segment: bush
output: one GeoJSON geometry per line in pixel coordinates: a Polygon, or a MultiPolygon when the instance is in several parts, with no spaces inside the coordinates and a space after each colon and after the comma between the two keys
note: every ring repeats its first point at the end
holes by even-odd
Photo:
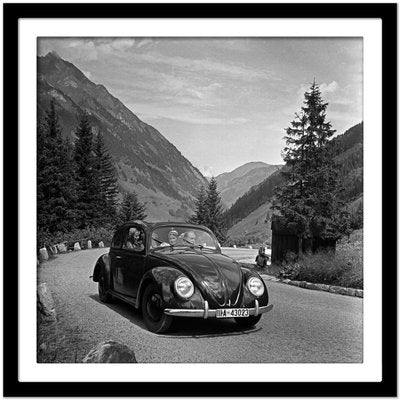
{"type": "Polygon", "coordinates": [[[363,271],[362,248],[362,242],[349,242],[338,245],[336,253],[330,252],[320,252],[313,254],[308,253],[299,256],[297,261],[289,257],[290,261],[287,261],[280,273],[280,278],[305,281],[313,283],[319,283],[363,289],[363,271]]]}

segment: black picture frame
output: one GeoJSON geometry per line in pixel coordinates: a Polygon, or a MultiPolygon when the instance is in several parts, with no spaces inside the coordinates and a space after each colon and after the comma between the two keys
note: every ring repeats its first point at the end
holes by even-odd
{"type": "Polygon", "coordinates": [[[397,140],[396,136],[397,120],[397,4],[222,4],[14,4],[3,4],[4,86],[4,134],[3,138],[4,160],[3,164],[4,222],[3,232],[4,266],[3,296],[4,334],[4,355],[3,368],[4,396],[44,396],[87,396],[104,397],[127,396],[133,397],[160,396],[186,397],[193,396],[265,397],[312,396],[346,396],[379,397],[397,395],[397,307],[396,301],[397,279],[395,250],[397,245],[396,221],[397,211],[396,178],[397,140]],[[382,239],[382,274],[382,314],[383,318],[382,331],[382,382],[238,382],[234,383],[218,382],[162,382],[110,383],[78,382],[74,383],[60,382],[18,382],[18,254],[14,244],[19,243],[18,228],[19,219],[18,214],[18,119],[22,117],[18,112],[18,19],[23,18],[126,18],[130,16],[137,18],[330,18],[377,18],[382,20],[382,78],[383,192],[382,239]]]}

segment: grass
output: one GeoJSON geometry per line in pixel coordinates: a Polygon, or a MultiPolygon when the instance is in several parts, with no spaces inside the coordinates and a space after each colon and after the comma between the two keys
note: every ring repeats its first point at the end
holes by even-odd
{"type": "Polygon", "coordinates": [[[320,252],[313,254],[308,253],[300,255],[295,261],[294,257],[288,257],[289,260],[280,268],[279,277],[288,279],[333,285],[361,289],[363,289],[363,241],[362,230],[357,230],[348,238],[343,239],[337,244],[336,252],[320,252]]]}

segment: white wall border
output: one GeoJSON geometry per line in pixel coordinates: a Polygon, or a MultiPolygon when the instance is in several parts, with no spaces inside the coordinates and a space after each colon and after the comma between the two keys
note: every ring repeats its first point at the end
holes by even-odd
{"type": "Polygon", "coordinates": [[[120,19],[116,20],[96,19],[19,19],[19,234],[24,233],[24,237],[36,237],[36,173],[36,51],[37,37],[103,36],[158,37],[187,36],[196,37],[264,37],[268,36],[293,37],[314,37],[317,32],[319,37],[363,37],[364,45],[364,215],[366,215],[364,233],[364,362],[360,364],[222,364],[207,364],[206,369],[203,364],[131,364],[127,365],[111,364],[36,364],[36,248],[34,239],[30,245],[24,242],[24,251],[19,253],[19,379],[23,382],[79,382],[112,381],[116,382],[175,381],[178,375],[180,381],[248,381],[271,382],[297,381],[358,382],[381,382],[382,367],[381,362],[382,336],[381,293],[381,244],[374,239],[381,236],[382,151],[381,112],[381,20],[377,19],[214,19],[120,19]]]}

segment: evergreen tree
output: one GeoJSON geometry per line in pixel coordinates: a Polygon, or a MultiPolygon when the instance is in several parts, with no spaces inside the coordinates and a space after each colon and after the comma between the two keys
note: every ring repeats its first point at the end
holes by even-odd
{"type": "Polygon", "coordinates": [[[119,216],[120,223],[124,223],[133,220],[144,220],[147,216],[145,213],[146,209],[144,204],[140,203],[135,192],[127,192],[124,193],[120,209],[119,216]]]}
{"type": "Polygon", "coordinates": [[[205,189],[203,185],[201,185],[196,202],[195,209],[195,213],[189,220],[190,224],[191,223],[202,225],[205,225],[207,221],[207,211],[205,201],[206,203],[206,193],[205,189]]]}
{"type": "Polygon", "coordinates": [[[94,152],[94,143],[92,130],[88,120],[88,116],[85,112],[81,118],[76,133],[77,139],[75,143],[75,148],[74,157],[76,165],[77,185],[77,193],[78,197],[77,208],[80,215],[80,228],[84,228],[88,226],[97,226],[103,221],[104,205],[102,202],[101,193],[99,189],[99,172],[96,164],[96,160],[94,152]]]}
{"type": "Polygon", "coordinates": [[[76,227],[76,214],[75,210],[76,202],[76,191],[73,167],[73,161],[70,156],[70,144],[62,138],[62,132],[59,125],[55,107],[56,103],[52,100],[49,109],[46,114],[45,122],[39,125],[37,133],[37,226],[39,231],[46,231],[50,233],[54,233],[58,231],[65,232],[76,227]]]}
{"type": "Polygon", "coordinates": [[[338,239],[348,231],[348,214],[340,195],[342,189],[339,180],[339,169],[333,158],[333,147],[328,143],[334,132],[330,122],[326,122],[326,111],[328,104],[322,100],[320,91],[314,80],[309,91],[305,93],[304,105],[286,130],[286,146],[283,151],[284,160],[289,168],[282,172],[286,179],[285,183],[275,191],[274,209],[278,210],[288,227],[300,237],[299,248],[303,238],[329,238],[338,239]]]}
{"type": "Polygon", "coordinates": [[[99,183],[99,187],[98,187],[101,206],[103,210],[104,222],[115,222],[117,212],[116,207],[118,191],[117,186],[117,180],[115,168],[113,164],[112,159],[105,145],[103,137],[100,133],[96,137],[94,145],[95,161],[98,173],[99,183]]]}
{"type": "Polygon", "coordinates": [[[207,190],[207,196],[204,202],[205,218],[203,224],[213,231],[219,242],[222,243],[226,240],[224,225],[223,220],[223,208],[221,198],[219,193],[217,189],[217,184],[216,180],[213,176],[209,183],[207,190]]]}

